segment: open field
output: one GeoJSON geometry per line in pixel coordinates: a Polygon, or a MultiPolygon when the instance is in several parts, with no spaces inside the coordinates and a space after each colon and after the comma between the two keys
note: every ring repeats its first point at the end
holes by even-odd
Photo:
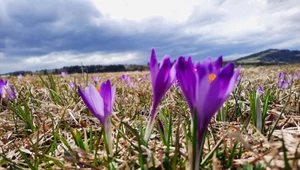
{"type": "MultiPolygon", "coordinates": [[[[159,105],[157,118],[165,125],[163,133],[156,122],[148,142],[143,141],[143,136],[149,117],[149,112],[152,102],[151,78],[149,72],[125,72],[127,73],[75,74],[69,75],[64,78],[60,75],[48,76],[33,76],[27,75],[18,81],[17,77],[6,77],[14,86],[18,97],[10,102],[0,98],[0,166],[4,169],[133,169],[188,169],[191,150],[190,140],[191,136],[189,108],[179,88],[173,85],[159,105]],[[89,84],[93,84],[92,76],[99,76],[102,82],[108,79],[116,86],[116,96],[113,111],[112,121],[113,156],[108,156],[103,133],[103,127],[99,120],[90,112],[82,100],[77,89],[69,86],[70,81],[74,82],[76,86],[85,87],[89,84]],[[122,82],[120,78],[124,74],[130,76],[132,83],[122,82]]],[[[239,83],[222,108],[211,121],[206,134],[201,162],[201,168],[209,169],[300,169],[300,65],[285,65],[250,68],[242,68],[239,83]],[[286,72],[285,79],[290,81],[286,88],[278,87],[278,72],[286,72]],[[262,94],[257,91],[259,85],[263,87],[262,94]],[[288,75],[297,76],[293,81],[288,75]]]]}

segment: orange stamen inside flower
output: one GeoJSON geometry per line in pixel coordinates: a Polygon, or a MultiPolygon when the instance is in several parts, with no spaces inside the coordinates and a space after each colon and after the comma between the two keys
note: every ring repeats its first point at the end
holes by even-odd
{"type": "Polygon", "coordinates": [[[212,83],[210,82],[214,81],[215,77],[216,79],[216,74],[212,73],[209,75],[209,82],[212,83]]]}
{"type": "Polygon", "coordinates": [[[100,86],[97,86],[96,89],[99,93],[100,91],[100,86]]]}

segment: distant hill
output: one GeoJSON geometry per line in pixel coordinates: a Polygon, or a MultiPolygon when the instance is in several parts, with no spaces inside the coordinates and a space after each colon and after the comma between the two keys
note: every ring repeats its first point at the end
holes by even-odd
{"type": "Polygon", "coordinates": [[[234,60],[234,62],[239,64],[254,65],[268,65],[279,64],[283,64],[300,63],[300,51],[296,50],[292,51],[286,49],[282,50],[274,49],[268,49],[268,50],[256,53],[234,60]]]}
{"type": "Polygon", "coordinates": [[[84,72],[91,73],[113,72],[133,71],[141,71],[148,70],[148,66],[146,65],[135,65],[137,64],[124,65],[118,64],[120,65],[96,65],[78,66],[66,66],[62,68],[52,69],[46,69],[33,72],[29,71],[18,71],[2,74],[0,74],[0,76],[16,75],[23,74],[37,74],[35,73],[42,74],[60,74],[62,71],[67,72],[70,74],[73,73],[80,73],[84,72]]]}

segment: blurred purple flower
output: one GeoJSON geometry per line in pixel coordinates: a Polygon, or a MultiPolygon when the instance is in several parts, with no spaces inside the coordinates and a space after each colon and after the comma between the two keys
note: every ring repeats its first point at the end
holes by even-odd
{"type": "Polygon", "coordinates": [[[279,80],[278,82],[278,86],[279,88],[283,88],[284,89],[288,87],[289,83],[287,81],[283,80],[279,80]]]}
{"type": "Polygon", "coordinates": [[[280,72],[278,75],[278,83],[277,83],[279,88],[283,88],[283,89],[288,87],[291,83],[297,79],[297,74],[293,75],[295,76],[285,74],[284,72],[280,72]]]}
{"type": "Polygon", "coordinates": [[[130,86],[129,87],[133,88],[134,87],[134,83],[132,82],[130,77],[129,76],[124,74],[124,75],[121,76],[121,81],[124,82],[128,82],[126,83],[130,86]]]}
{"type": "Polygon", "coordinates": [[[144,77],[145,80],[148,79],[148,75],[147,73],[144,77]]]}
{"type": "Polygon", "coordinates": [[[16,93],[14,87],[11,85],[10,84],[8,80],[4,81],[6,80],[0,79],[0,97],[7,100],[11,100],[16,98],[16,93]]]}
{"type": "Polygon", "coordinates": [[[234,72],[234,63],[228,63],[225,67],[221,69],[222,65],[222,56],[215,61],[214,65],[210,58],[203,62],[194,64],[190,56],[187,61],[184,57],[180,57],[176,64],[176,75],[180,85],[182,91],[189,106],[192,118],[194,118],[194,114],[196,114],[197,139],[198,143],[196,153],[197,157],[195,166],[199,165],[200,156],[201,150],[201,145],[206,131],[211,119],[217,111],[223,104],[235,87],[236,86],[240,71],[240,67],[234,72]]]}
{"type": "Polygon", "coordinates": [[[123,74],[121,77],[121,81],[124,82],[128,80],[128,75],[123,74]]]}
{"type": "Polygon", "coordinates": [[[288,84],[284,79],[285,77],[285,73],[283,72],[279,72],[278,77],[278,83],[277,84],[279,88],[287,88],[288,84]]]}
{"type": "Polygon", "coordinates": [[[257,91],[259,95],[262,95],[264,92],[264,88],[260,85],[257,86],[257,91]]]}
{"type": "Polygon", "coordinates": [[[268,84],[268,88],[271,89],[273,88],[273,84],[268,84]]]}
{"type": "Polygon", "coordinates": [[[297,72],[296,74],[292,75],[287,75],[288,83],[290,84],[298,78],[297,72]]]}
{"type": "Polygon", "coordinates": [[[134,87],[134,83],[132,82],[130,77],[128,76],[127,82],[129,86],[129,87],[133,88],[134,87]]]}
{"type": "Polygon", "coordinates": [[[155,117],[156,117],[156,110],[163,97],[171,86],[174,83],[176,74],[175,69],[175,68],[172,64],[169,56],[165,56],[162,60],[159,66],[156,56],[155,51],[153,48],[152,51],[150,61],[151,85],[152,83],[153,100],[152,105],[150,113],[150,119],[146,128],[146,130],[144,138],[146,141],[149,139],[152,129],[155,117]]]}
{"type": "Polygon", "coordinates": [[[69,74],[66,72],[61,72],[61,76],[64,78],[69,74]]]}
{"type": "Polygon", "coordinates": [[[143,78],[137,78],[139,79],[136,81],[141,82],[143,81],[143,78]]]}
{"type": "Polygon", "coordinates": [[[280,80],[284,79],[285,75],[285,73],[283,72],[279,72],[278,76],[278,80],[280,80]]]}
{"type": "Polygon", "coordinates": [[[74,89],[75,87],[75,83],[73,82],[71,80],[68,84],[71,89],[74,89]]]}
{"type": "Polygon", "coordinates": [[[148,74],[144,75],[142,78],[138,78],[138,82],[141,82],[148,79],[148,74]]]}
{"type": "Polygon", "coordinates": [[[92,78],[95,84],[99,83],[100,79],[98,76],[92,76],[92,78]]]}
{"type": "Polygon", "coordinates": [[[107,82],[101,84],[100,91],[100,92],[96,89],[94,85],[90,85],[84,89],[86,90],[84,92],[79,86],[78,89],[79,93],[84,102],[92,113],[94,114],[94,116],[98,118],[102,124],[105,130],[105,131],[107,142],[109,146],[109,152],[112,156],[112,146],[111,127],[110,129],[111,125],[110,119],[112,114],[114,101],[115,99],[116,88],[115,86],[111,86],[110,80],[105,81],[107,82]]]}
{"type": "Polygon", "coordinates": [[[17,77],[18,80],[21,81],[23,77],[22,74],[19,74],[17,77]]]}

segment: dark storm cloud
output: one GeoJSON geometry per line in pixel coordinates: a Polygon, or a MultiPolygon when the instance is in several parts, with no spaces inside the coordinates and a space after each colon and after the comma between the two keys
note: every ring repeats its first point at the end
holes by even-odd
{"type": "Polygon", "coordinates": [[[71,51],[85,53],[100,51],[110,52],[131,51],[138,49],[148,49],[153,46],[161,46],[173,39],[168,37],[176,37],[177,33],[179,29],[175,29],[160,33],[158,28],[142,32],[138,30],[144,26],[141,24],[153,23],[155,27],[161,27],[158,25],[164,25],[163,20],[150,19],[138,25],[135,22],[126,20],[118,22],[110,20],[104,17],[92,4],[87,1],[64,1],[60,0],[46,1],[36,1],[25,1],[5,1],[2,8],[5,14],[5,20],[1,21],[0,36],[1,51],[8,56],[34,56],[43,55],[55,51],[71,51]]]}
{"type": "MultiPolygon", "coordinates": [[[[299,49],[300,37],[300,9],[296,5],[297,0],[289,0],[284,3],[280,1],[263,1],[252,6],[252,1],[224,0],[212,1],[203,1],[202,5],[194,6],[186,21],[175,22],[161,16],[151,16],[138,21],[126,19],[113,19],[109,15],[101,13],[92,2],[84,0],[6,0],[0,0],[0,73],[20,69],[36,70],[38,64],[44,66],[59,67],[63,65],[75,64],[91,56],[115,56],[121,57],[127,54],[135,55],[134,60],[128,56],[125,62],[134,63],[132,62],[147,63],[151,47],[155,48],[159,58],[169,53],[173,59],[181,55],[187,56],[191,55],[196,59],[202,59],[208,56],[216,57],[222,55],[226,56],[257,52],[269,48],[282,48],[299,49]],[[68,60],[61,60],[64,55],[69,56],[68,60]],[[17,63],[19,67],[10,66],[17,63]],[[58,63],[51,62],[51,58],[58,63]]],[[[120,60],[115,59],[107,61],[107,63],[116,63],[120,60]]],[[[93,63],[91,57],[88,63],[93,63]]]]}

